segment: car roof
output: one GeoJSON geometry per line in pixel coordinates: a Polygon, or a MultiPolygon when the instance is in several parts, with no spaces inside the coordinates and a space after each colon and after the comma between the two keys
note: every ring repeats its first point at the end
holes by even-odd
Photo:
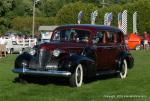
{"type": "Polygon", "coordinates": [[[57,29],[71,28],[77,28],[84,29],[97,30],[104,30],[118,32],[123,32],[121,30],[116,27],[112,26],[98,25],[93,24],[95,25],[92,24],[66,24],[68,25],[63,25],[56,28],[57,29]]]}

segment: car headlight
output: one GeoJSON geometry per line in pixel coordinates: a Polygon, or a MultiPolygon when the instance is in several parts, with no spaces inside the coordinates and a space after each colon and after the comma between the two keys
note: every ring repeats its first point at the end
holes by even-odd
{"type": "Polygon", "coordinates": [[[35,55],[36,51],[35,49],[31,49],[29,53],[32,55],[35,55]]]}
{"type": "Polygon", "coordinates": [[[60,55],[61,51],[58,49],[57,49],[53,51],[53,56],[58,57],[60,55]]]}

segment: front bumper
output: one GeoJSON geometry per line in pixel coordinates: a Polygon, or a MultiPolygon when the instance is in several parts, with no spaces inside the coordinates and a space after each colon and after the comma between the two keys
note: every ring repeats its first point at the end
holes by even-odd
{"type": "Polygon", "coordinates": [[[63,71],[51,70],[43,71],[37,70],[33,70],[25,68],[14,68],[12,71],[16,73],[23,74],[36,75],[40,75],[53,76],[62,76],[66,77],[71,76],[71,72],[67,71],[63,71]]]}

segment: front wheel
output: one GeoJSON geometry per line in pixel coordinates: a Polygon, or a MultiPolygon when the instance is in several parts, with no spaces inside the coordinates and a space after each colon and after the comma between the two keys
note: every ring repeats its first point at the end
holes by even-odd
{"type": "Polygon", "coordinates": [[[119,77],[122,79],[126,78],[128,69],[127,66],[127,62],[124,58],[122,65],[121,66],[120,74],[119,72],[119,77]]]}
{"type": "Polygon", "coordinates": [[[141,45],[137,45],[135,48],[135,50],[140,50],[141,49],[141,45]]]}
{"type": "Polygon", "coordinates": [[[70,81],[70,85],[73,87],[80,87],[82,85],[83,79],[83,68],[81,64],[77,65],[77,66],[74,73],[71,75],[70,81]]]}

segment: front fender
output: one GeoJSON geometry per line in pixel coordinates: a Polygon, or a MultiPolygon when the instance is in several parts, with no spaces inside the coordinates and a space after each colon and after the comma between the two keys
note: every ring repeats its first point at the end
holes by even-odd
{"type": "Polygon", "coordinates": [[[96,66],[95,61],[85,56],[81,55],[74,55],[70,56],[69,60],[71,63],[71,68],[70,69],[73,74],[75,70],[77,65],[80,64],[82,65],[84,72],[84,76],[90,77],[95,75],[96,73],[96,66]]]}
{"type": "Polygon", "coordinates": [[[22,62],[25,61],[29,61],[27,62],[32,61],[30,60],[34,57],[33,56],[26,52],[25,52],[21,54],[16,58],[15,63],[15,68],[22,68],[22,62]]]}

